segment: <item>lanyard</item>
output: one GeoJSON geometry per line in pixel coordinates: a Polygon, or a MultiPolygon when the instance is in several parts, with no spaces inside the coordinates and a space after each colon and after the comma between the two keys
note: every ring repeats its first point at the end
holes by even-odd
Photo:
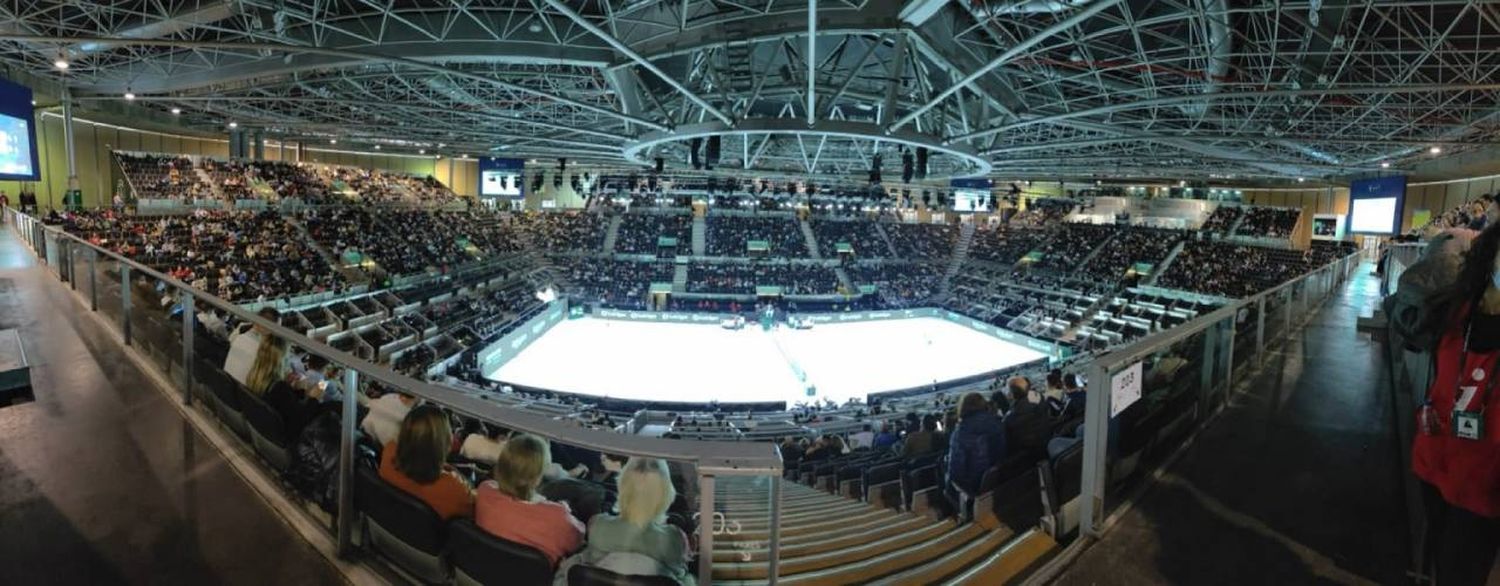
{"type": "MultiPolygon", "coordinates": [[[[1469,369],[1470,345],[1470,336],[1472,332],[1473,320],[1472,312],[1466,328],[1463,351],[1460,357],[1460,365],[1456,380],[1456,385],[1454,397],[1455,403],[1454,410],[1458,409],[1457,401],[1462,397],[1463,382],[1472,379],[1479,383],[1479,379],[1473,379],[1472,373],[1469,369]]],[[[1495,387],[1500,378],[1500,360],[1498,355],[1484,377],[1488,382],[1478,396],[1470,400],[1467,406],[1469,411],[1482,413],[1487,405],[1490,393],[1495,387]]]]}

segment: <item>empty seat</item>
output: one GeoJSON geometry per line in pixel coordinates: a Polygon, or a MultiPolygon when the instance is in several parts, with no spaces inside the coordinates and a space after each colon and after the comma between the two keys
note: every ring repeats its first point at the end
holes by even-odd
{"type": "Polygon", "coordinates": [[[283,472],[289,468],[292,443],[286,435],[285,425],[280,414],[262,400],[246,391],[240,398],[243,416],[248,425],[254,450],[278,472],[283,472]]]}
{"type": "Polygon", "coordinates": [[[364,517],[368,545],[406,571],[429,584],[447,581],[449,571],[443,555],[447,540],[447,527],[437,513],[419,499],[383,481],[375,470],[359,467],[356,476],[355,499],[357,508],[364,517]]]}
{"type": "MultiPolygon", "coordinates": [[[[549,559],[541,552],[533,548],[496,537],[480,529],[470,520],[464,519],[455,521],[449,525],[448,546],[456,583],[461,586],[487,585],[547,586],[553,582],[554,574],[549,559]]],[[[608,585],[614,582],[599,582],[608,585]]]]}

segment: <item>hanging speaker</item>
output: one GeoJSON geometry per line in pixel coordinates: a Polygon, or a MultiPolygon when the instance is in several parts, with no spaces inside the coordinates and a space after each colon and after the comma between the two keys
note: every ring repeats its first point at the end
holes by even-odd
{"type": "Polygon", "coordinates": [[[566,171],[567,158],[558,158],[558,172],[562,172],[566,171]]]}
{"type": "Polygon", "coordinates": [[[925,179],[928,174],[928,163],[929,155],[927,147],[917,147],[914,175],[920,179],[925,179]]]}
{"type": "Polygon", "coordinates": [[[656,174],[661,174],[664,170],[664,157],[656,157],[654,160],[655,166],[654,170],[656,174]]]}

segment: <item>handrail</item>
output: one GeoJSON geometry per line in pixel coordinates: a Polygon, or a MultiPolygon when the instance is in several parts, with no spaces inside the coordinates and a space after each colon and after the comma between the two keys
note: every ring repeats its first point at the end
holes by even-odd
{"type": "Polygon", "coordinates": [[[725,472],[779,475],[783,465],[778,450],[771,444],[759,443],[674,440],[616,433],[579,427],[554,420],[550,417],[503,407],[487,400],[402,375],[385,366],[364,360],[263,318],[219,297],[194,289],[190,285],[110,250],[104,249],[61,229],[45,225],[36,218],[12,209],[16,215],[29,218],[41,226],[44,232],[82,245],[105,257],[130,267],[132,271],[156,279],[241,321],[258,326],[309,353],[323,357],[382,384],[441,405],[460,413],[522,432],[532,433],[566,444],[614,454],[694,462],[703,473],[725,472]]]}

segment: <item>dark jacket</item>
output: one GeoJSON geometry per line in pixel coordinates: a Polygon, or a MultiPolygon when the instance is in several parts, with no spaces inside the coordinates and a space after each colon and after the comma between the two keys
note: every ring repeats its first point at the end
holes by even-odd
{"type": "Polygon", "coordinates": [[[950,436],[948,470],[950,483],[972,495],[976,493],[986,471],[1005,458],[1006,434],[1004,422],[991,412],[986,411],[970,415],[963,419],[950,436]]]}
{"type": "Polygon", "coordinates": [[[1046,446],[1051,437],[1053,420],[1048,414],[1045,406],[1022,401],[1005,417],[1004,426],[1007,441],[1012,454],[1027,454],[1033,461],[1046,458],[1046,446]]]}

